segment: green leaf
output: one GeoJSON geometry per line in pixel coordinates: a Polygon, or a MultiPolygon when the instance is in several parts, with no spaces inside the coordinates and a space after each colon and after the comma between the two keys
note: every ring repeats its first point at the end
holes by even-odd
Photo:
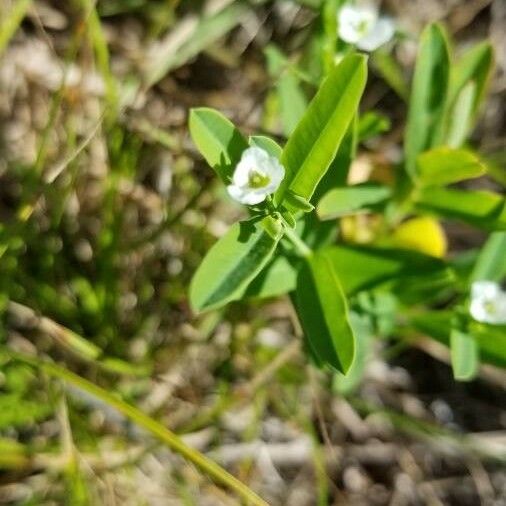
{"type": "Polygon", "coordinates": [[[356,213],[360,211],[369,211],[372,205],[382,203],[390,197],[392,193],[389,187],[374,183],[366,183],[362,184],[334,189],[329,191],[320,201],[317,206],[317,212],[320,219],[324,220],[328,220],[356,213]]]}
{"type": "Polygon", "coordinates": [[[486,191],[467,191],[444,188],[433,187],[422,190],[418,195],[416,202],[417,208],[423,211],[431,211],[442,217],[457,219],[471,224],[477,227],[487,230],[506,230],[506,216],[505,201],[504,197],[492,192],[486,191]]]}
{"type": "Polygon", "coordinates": [[[193,309],[197,312],[219,307],[242,296],[248,285],[264,267],[271,257],[282,234],[281,226],[268,216],[260,222],[255,219],[234,224],[230,229],[210,250],[200,265],[191,282],[190,289],[190,302],[193,309]]]}
{"type": "Polygon", "coordinates": [[[282,148],[272,139],[266,136],[256,135],[249,137],[249,142],[250,146],[255,146],[263,149],[269,153],[272,156],[278,159],[281,157],[282,152],[282,148]]]}
{"type": "Polygon", "coordinates": [[[248,148],[248,144],[246,140],[235,126],[226,118],[222,114],[215,110],[207,108],[198,108],[190,110],[189,128],[193,141],[202,155],[219,176],[225,184],[229,184],[235,166],[239,161],[244,150],[248,148]]]}
{"type": "Polygon", "coordinates": [[[343,373],[348,371],[353,360],[355,344],[353,332],[348,320],[348,309],[346,300],[337,275],[332,264],[327,258],[325,253],[318,252],[308,258],[298,275],[296,293],[296,305],[307,342],[315,356],[323,363],[343,373]]]}
{"type": "Polygon", "coordinates": [[[328,169],[351,122],[357,111],[361,95],[365,86],[367,74],[366,57],[358,54],[347,55],[330,73],[309,105],[308,109],[284,148],[281,161],[286,170],[286,175],[275,196],[276,203],[280,203],[288,189],[310,201],[317,185],[328,169]]]}
{"type": "Polygon", "coordinates": [[[311,211],[315,208],[309,201],[302,197],[296,194],[290,190],[288,190],[285,195],[285,200],[289,207],[295,210],[300,210],[306,213],[311,211]]]}
{"type": "Polygon", "coordinates": [[[460,381],[469,381],[475,377],[479,366],[479,352],[476,340],[470,335],[457,329],[452,329],[450,336],[451,362],[454,378],[460,381]]]}
{"type": "Polygon", "coordinates": [[[389,130],[391,126],[390,118],[380,113],[373,111],[369,111],[362,115],[361,114],[358,124],[358,140],[362,142],[385,132],[389,130]]]}
{"type": "Polygon", "coordinates": [[[506,275],[506,232],[494,232],[489,237],[480,251],[473,270],[470,277],[470,281],[487,280],[501,282],[506,275]]]}
{"type": "Polygon", "coordinates": [[[493,52],[493,48],[490,42],[482,42],[472,47],[463,54],[452,70],[449,92],[449,102],[453,105],[462,91],[469,83],[473,83],[475,87],[472,110],[474,116],[478,111],[480,105],[484,97],[492,73],[494,60],[493,52]]]}
{"type": "Polygon", "coordinates": [[[506,325],[489,325],[476,322],[470,322],[469,326],[469,332],[477,341],[479,345],[480,355],[481,359],[499,367],[506,368],[506,325]]]}
{"type": "Polygon", "coordinates": [[[333,390],[341,394],[346,395],[352,393],[361,383],[368,360],[371,354],[371,347],[373,336],[373,331],[371,321],[367,316],[359,314],[355,312],[350,312],[350,323],[352,327],[355,338],[355,356],[350,368],[346,375],[337,372],[333,379],[333,390]]]}
{"type": "Polygon", "coordinates": [[[356,155],[358,140],[358,116],[356,115],[352,121],[340,145],[337,153],[329,168],[318,185],[313,195],[313,200],[317,202],[329,191],[333,188],[346,185],[351,164],[356,155]]]}
{"type": "Polygon", "coordinates": [[[295,268],[285,256],[277,255],[250,284],[245,293],[245,297],[250,298],[257,298],[262,299],[275,297],[283,295],[293,291],[296,286],[297,273],[296,266],[295,268]]]}
{"type": "Polygon", "coordinates": [[[446,138],[446,143],[451,147],[457,148],[463,145],[469,132],[473,114],[473,110],[476,93],[476,86],[474,82],[469,82],[461,91],[458,95],[452,109],[449,114],[448,121],[448,130],[446,138]]]}
{"type": "Polygon", "coordinates": [[[420,154],[417,159],[418,171],[421,184],[425,186],[440,185],[446,185],[458,182],[467,179],[477,178],[486,172],[486,167],[476,155],[470,151],[462,149],[454,149],[446,147],[438,147],[420,154]]]}
{"type": "MultiPolygon", "coordinates": [[[[468,325],[468,333],[478,342],[479,353],[481,361],[489,363],[499,367],[506,368],[506,326],[497,326],[482,324],[478,322],[470,321],[468,325]]],[[[450,334],[454,317],[453,311],[428,311],[411,319],[411,324],[420,331],[429,335],[438,341],[448,346],[450,342],[450,334]]]]}
{"type": "Polygon", "coordinates": [[[450,66],[447,39],[444,29],[437,24],[431,24],[424,31],[421,38],[416,64],[410,100],[405,140],[406,170],[412,178],[416,179],[416,161],[418,154],[441,143],[444,124],[444,116],[446,109],[450,66]]]}
{"type": "Polygon", "coordinates": [[[349,296],[394,279],[402,280],[413,284],[418,279],[423,279],[430,275],[442,275],[448,271],[447,265],[442,261],[433,257],[416,252],[394,248],[364,247],[343,245],[326,247],[322,250],[331,263],[340,280],[341,285],[345,293],[349,296]]]}
{"type": "Polygon", "coordinates": [[[281,117],[284,132],[287,137],[291,134],[304,114],[307,106],[306,98],[300,86],[298,75],[293,70],[290,63],[280,50],[271,43],[265,50],[267,61],[269,74],[276,82],[276,87],[279,101],[281,117]]]}
{"type": "Polygon", "coordinates": [[[400,98],[407,102],[409,97],[409,87],[402,68],[391,53],[383,50],[376,50],[371,57],[371,63],[373,68],[382,78],[397,94],[400,98]]]}

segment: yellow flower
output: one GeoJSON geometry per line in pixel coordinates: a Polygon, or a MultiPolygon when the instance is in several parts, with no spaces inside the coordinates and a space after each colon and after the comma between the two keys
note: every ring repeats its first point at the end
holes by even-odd
{"type": "Polygon", "coordinates": [[[399,225],[393,234],[393,244],[399,247],[416,250],[431,256],[442,258],[446,255],[447,249],[447,239],[443,228],[437,220],[429,217],[416,217],[410,219],[399,225]]]}

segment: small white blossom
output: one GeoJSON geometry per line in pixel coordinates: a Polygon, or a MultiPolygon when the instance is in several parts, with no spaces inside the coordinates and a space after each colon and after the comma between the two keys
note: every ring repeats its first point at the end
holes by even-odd
{"type": "Polygon", "coordinates": [[[338,11],[338,21],[339,37],[347,43],[355,45],[360,49],[364,51],[373,51],[390,40],[393,36],[395,32],[395,25],[392,19],[387,17],[380,17],[377,9],[374,5],[366,4],[360,5],[346,4],[338,11]]]}
{"type": "Polygon", "coordinates": [[[471,301],[469,309],[471,315],[475,320],[483,323],[496,324],[506,324],[506,292],[502,290],[499,284],[491,281],[477,281],[472,284],[471,291],[471,301]]]}
{"type": "Polygon", "coordinates": [[[227,187],[228,192],[232,198],[243,204],[250,205],[258,204],[264,201],[267,196],[275,192],[278,188],[285,175],[285,169],[278,160],[263,149],[258,147],[250,147],[243,152],[241,159],[235,168],[232,180],[232,184],[227,187]]]}

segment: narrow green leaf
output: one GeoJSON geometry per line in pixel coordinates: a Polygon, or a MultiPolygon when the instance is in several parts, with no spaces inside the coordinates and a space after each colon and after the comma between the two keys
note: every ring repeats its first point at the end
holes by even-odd
{"type": "Polygon", "coordinates": [[[506,232],[495,232],[490,235],[480,252],[470,277],[470,281],[487,280],[501,282],[506,275],[506,232]]]}
{"type": "Polygon", "coordinates": [[[307,341],[312,351],[323,364],[330,366],[336,370],[345,373],[349,370],[354,357],[355,341],[352,329],[348,320],[348,309],[346,300],[337,275],[332,264],[324,253],[319,252],[308,258],[298,275],[296,293],[296,306],[307,341]]]}
{"type": "Polygon", "coordinates": [[[249,142],[250,146],[255,146],[263,149],[269,153],[272,156],[279,159],[282,153],[282,148],[272,139],[266,136],[257,135],[249,137],[249,142]]]}
{"type": "Polygon", "coordinates": [[[385,132],[389,130],[391,126],[390,118],[380,113],[373,111],[369,111],[360,116],[358,123],[358,140],[362,142],[385,132]]]}
{"type": "Polygon", "coordinates": [[[337,372],[333,380],[333,389],[337,392],[344,395],[352,393],[360,384],[362,380],[368,360],[372,350],[371,346],[373,337],[373,331],[370,318],[364,315],[359,314],[355,312],[350,312],[350,323],[352,327],[355,338],[355,356],[347,375],[337,372]]]}
{"type": "Polygon", "coordinates": [[[271,257],[282,234],[280,226],[272,218],[268,217],[260,222],[255,219],[234,224],[230,229],[210,250],[198,268],[191,282],[190,289],[190,302],[193,309],[197,312],[222,306],[231,301],[240,298],[249,284],[263,268],[271,257]]]}
{"type": "MultiPolygon", "coordinates": [[[[506,368],[506,326],[499,326],[487,325],[472,321],[468,323],[468,333],[477,341],[479,350],[480,360],[502,368],[506,368]]],[[[450,334],[454,317],[453,311],[428,311],[411,319],[411,324],[420,331],[429,335],[438,341],[448,346],[450,345],[450,334]]]]}
{"type": "Polygon", "coordinates": [[[477,178],[486,172],[486,167],[475,154],[468,150],[460,149],[454,149],[446,147],[438,147],[420,154],[417,159],[419,178],[422,185],[427,186],[452,184],[467,179],[477,178]]]}
{"type": "Polygon", "coordinates": [[[475,322],[470,322],[469,327],[469,332],[477,341],[479,345],[480,355],[481,360],[488,362],[499,367],[506,368],[506,325],[488,325],[475,322]]]}
{"type": "Polygon", "coordinates": [[[473,115],[475,97],[477,90],[474,82],[469,82],[461,91],[457,97],[448,118],[448,124],[447,143],[449,147],[457,148],[463,145],[469,132],[473,115]]]}
{"type": "Polygon", "coordinates": [[[307,107],[307,103],[306,98],[301,88],[297,74],[293,71],[290,63],[280,50],[275,46],[271,44],[265,49],[269,73],[272,79],[276,80],[276,87],[278,95],[280,110],[284,133],[288,137],[293,131],[302,117],[307,107]]]}
{"type": "Polygon", "coordinates": [[[473,116],[477,113],[480,105],[484,97],[492,73],[494,61],[493,48],[490,42],[486,41],[475,45],[465,52],[454,67],[452,71],[449,92],[449,99],[451,104],[453,104],[461,92],[470,82],[475,84],[476,91],[473,102],[473,116]]]}
{"type": "Polygon", "coordinates": [[[356,115],[352,121],[339,147],[336,155],[322,179],[318,185],[313,195],[313,199],[316,203],[330,190],[336,187],[346,186],[351,164],[356,155],[358,140],[358,115],[356,115]]]}
{"type": "Polygon", "coordinates": [[[296,210],[300,210],[304,212],[310,212],[315,208],[309,201],[302,197],[296,194],[290,190],[288,190],[285,195],[286,202],[290,208],[292,208],[296,210]]]}
{"type": "Polygon", "coordinates": [[[325,174],[336,154],[340,144],[357,110],[366,81],[367,73],[366,57],[358,54],[350,54],[343,59],[340,64],[333,69],[324,81],[300,122],[284,148],[281,160],[286,170],[286,176],[275,196],[276,203],[280,203],[289,187],[295,193],[309,200],[320,180],[325,174]]]}
{"type": "Polygon", "coordinates": [[[341,285],[345,293],[350,296],[364,290],[368,290],[383,283],[396,279],[407,280],[413,285],[417,279],[424,279],[430,276],[443,276],[448,270],[447,265],[442,261],[433,257],[416,252],[394,248],[364,247],[343,245],[326,247],[322,250],[331,263],[340,280],[341,285]]]}
{"type": "Polygon", "coordinates": [[[370,210],[371,206],[377,204],[382,203],[390,197],[392,192],[389,187],[374,183],[365,183],[357,185],[339,188],[335,188],[327,193],[320,201],[317,206],[317,213],[320,219],[325,220],[329,220],[363,211],[370,210]]]}
{"type": "Polygon", "coordinates": [[[415,69],[408,114],[408,121],[406,129],[405,146],[406,169],[411,178],[416,178],[416,161],[418,154],[441,143],[443,131],[449,81],[449,70],[450,66],[447,39],[444,29],[437,24],[431,24],[424,31],[421,38],[415,69]]]}
{"type": "Polygon", "coordinates": [[[409,97],[409,87],[402,68],[391,53],[383,50],[376,50],[371,58],[371,63],[373,68],[382,78],[395,92],[400,98],[407,102],[409,97]]]}
{"type": "Polygon", "coordinates": [[[419,209],[425,211],[431,211],[442,217],[457,219],[487,230],[506,230],[506,218],[505,199],[498,194],[487,191],[467,191],[445,188],[432,187],[422,190],[418,195],[416,204],[419,209]]]}
{"type": "Polygon", "coordinates": [[[283,295],[293,291],[296,285],[297,273],[296,266],[295,268],[285,256],[277,255],[249,285],[245,293],[245,297],[262,299],[275,297],[283,295]]]}
{"type": "Polygon", "coordinates": [[[450,336],[451,362],[454,378],[460,381],[469,381],[475,377],[479,366],[479,352],[477,343],[474,337],[457,329],[452,329],[450,336]]]}
{"type": "Polygon", "coordinates": [[[225,184],[229,184],[235,166],[239,161],[244,150],[248,148],[248,144],[246,140],[235,126],[226,118],[222,114],[215,110],[207,108],[199,108],[190,110],[189,126],[190,132],[193,140],[198,149],[211,167],[215,170],[225,184]]]}

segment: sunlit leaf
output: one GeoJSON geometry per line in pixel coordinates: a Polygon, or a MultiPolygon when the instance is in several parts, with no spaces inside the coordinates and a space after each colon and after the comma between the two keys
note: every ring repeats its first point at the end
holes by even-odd
{"type": "Polygon", "coordinates": [[[272,218],[268,217],[262,221],[252,220],[236,223],[230,229],[209,251],[193,277],[190,287],[190,302],[193,309],[197,312],[219,307],[233,300],[240,298],[248,285],[269,261],[282,234],[280,225],[275,223],[272,218]]]}
{"type": "Polygon", "coordinates": [[[468,381],[474,378],[477,373],[479,365],[479,352],[476,340],[470,335],[457,329],[452,329],[450,336],[451,362],[454,378],[461,381],[468,381]]]}
{"type": "Polygon", "coordinates": [[[467,179],[475,178],[482,175],[486,172],[486,168],[477,155],[468,150],[443,147],[439,147],[423,153],[418,156],[417,161],[420,183],[426,186],[439,185],[447,185],[467,179]]]}
{"type": "Polygon", "coordinates": [[[505,201],[504,197],[492,192],[486,191],[467,191],[445,188],[431,187],[420,192],[417,199],[417,206],[420,210],[431,211],[442,217],[457,219],[487,230],[506,230],[506,216],[505,201]]]}
{"type": "Polygon", "coordinates": [[[285,193],[289,188],[295,193],[309,200],[313,194],[318,183],[324,175],[335,156],[342,140],[356,112],[365,85],[367,74],[366,57],[358,54],[351,54],[344,58],[339,65],[334,68],[323,82],[318,92],[311,102],[304,116],[285,146],[281,160],[286,170],[286,176],[276,194],[275,198],[278,203],[282,201],[285,193]]]}
{"type": "Polygon", "coordinates": [[[362,380],[368,359],[371,354],[371,346],[373,337],[373,329],[370,320],[367,316],[359,314],[355,312],[350,312],[350,316],[349,320],[355,337],[355,352],[354,359],[346,375],[336,372],[334,377],[333,384],[334,390],[344,395],[350,394],[358,387],[362,380]]]}
{"type": "Polygon", "coordinates": [[[324,252],[319,252],[309,257],[299,273],[297,281],[296,296],[297,312],[300,318],[307,342],[312,351],[321,362],[343,373],[347,372],[353,360],[355,344],[353,332],[348,320],[348,310],[347,303],[336,272],[324,252]]]}
{"type": "Polygon", "coordinates": [[[370,210],[372,206],[383,202],[389,198],[392,192],[389,187],[374,183],[366,183],[362,184],[332,189],[321,199],[317,206],[317,212],[320,219],[325,220],[333,219],[362,211],[370,210]]]}
{"type": "Polygon", "coordinates": [[[462,54],[457,63],[452,69],[452,73],[449,90],[449,101],[453,105],[462,91],[469,83],[473,83],[475,87],[475,92],[473,96],[473,102],[472,111],[474,116],[477,113],[480,105],[485,95],[493,68],[494,58],[492,45],[487,41],[475,45],[462,54]]]}
{"type": "Polygon", "coordinates": [[[269,153],[272,156],[279,159],[282,153],[282,148],[272,139],[270,137],[258,135],[254,135],[249,137],[249,143],[251,146],[255,146],[263,149],[269,153]]]}
{"type": "Polygon", "coordinates": [[[474,110],[474,103],[477,90],[474,82],[469,82],[460,92],[457,97],[450,112],[448,119],[448,130],[446,138],[446,143],[452,147],[457,148],[463,145],[469,132],[474,110]]]}
{"type": "Polygon", "coordinates": [[[387,248],[356,246],[338,245],[326,247],[322,250],[330,261],[339,278],[342,287],[347,295],[352,295],[362,290],[369,289],[394,279],[407,280],[411,283],[416,279],[422,279],[432,275],[445,276],[448,269],[447,265],[441,260],[417,252],[393,248],[387,248]]]}
{"type": "Polygon", "coordinates": [[[441,143],[444,130],[444,117],[447,101],[450,65],[447,38],[444,30],[439,24],[431,24],[424,30],[420,42],[409,104],[408,121],[406,129],[405,144],[406,169],[412,178],[416,179],[416,161],[418,154],[441,143]]]}
{"type": "Polygon", "coordinates": [[[252,298],[269,298],[287,294],[295,289],[297,276],[297,269],[286,257],[279,255],[275,257],[249,285],[245,293],[245,297],[252,298]]]}
{"type": "Polygon", "coordinates": [[[473,270],[470,277],[470,281],[488,280],[501,282],[506,275],[506,232],[495,232],[490,235],[480,251],[473,270]]]}
{"type": "Polygon", "coordinates": [[[229,184],[235,166],[239,161],[243,151],[248,148],[248,144],[246,140],[235,126],[226,118],[222,114],[215,110],[207,108],[191,109],[189,121],[189,127],[192,138],[195,144],[208,163],[216,172],[225,184],[229,184]]]}

